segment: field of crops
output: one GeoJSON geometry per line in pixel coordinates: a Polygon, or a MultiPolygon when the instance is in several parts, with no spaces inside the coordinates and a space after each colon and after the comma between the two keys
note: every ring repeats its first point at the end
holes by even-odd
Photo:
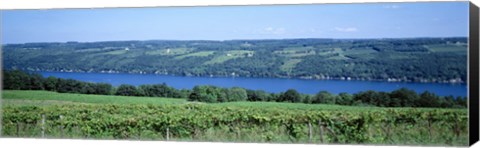
{"type": "Polygon", "coordinates": [[[266,102],[242,102],[213,104],[197,103],[190,103],[182,99],[107,96],[95,95],[62,94],[42,91],[2,91],[3,110],[2,123],[2,136],[13,137],[77,138],[161,140],[190,141],[254,142],[295,143],[344,143],[426,145],[448,145],[463,146],[468,144],[467,109],[431,109],[399,108],[353,107],[330,105],[318,105],[266,102]],[[115,99],[122,103],[110,103],[115,99]]]}

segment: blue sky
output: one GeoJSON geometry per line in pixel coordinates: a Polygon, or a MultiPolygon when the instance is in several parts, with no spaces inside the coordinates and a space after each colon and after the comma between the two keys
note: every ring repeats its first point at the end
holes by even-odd
{"type": "Polygon", "coordinates": [[[82,42],[124,40],[151,40],[156,39],[179,40],[219,40],[242,39],[272,39],[295,38],[394,38],[417,37],[468,37],[468,2],[424,2],[422,3],[381,3],[359,4],[333,4],[299,5],[247,6],[185,7],[135,8],[85,9],[29,10],[12,10],[2,11],[1,34],[3,44],[34,42],[55,42],[78,41],[82,42]]]}

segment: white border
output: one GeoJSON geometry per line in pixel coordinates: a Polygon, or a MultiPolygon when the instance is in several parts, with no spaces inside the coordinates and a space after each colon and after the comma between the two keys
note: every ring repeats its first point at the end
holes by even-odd
{"type": "MultiPolygon", "coordinates": [[[[41,139],[19,138],[0,138],[0,143],[2,146],[19,147],[35,147],[44,146],[50,148],[66,148],[64,147],[73,148],[83,148],[91,146],[95,147],[104,148],[117,148],[121,147],[130,148],[134,147],[135,148],[164,147],[168,148],[173,147],[201,148],[205,147],[210,148],[265,148],[271,147],[278,148],[320,148],[318,147],[325,148],[352,147],[357,148],[368,148],[372,147],[387,148],[395,148],[406,147],[408,146],[383,146],[361,145],[348,145],[306,144],[280,144],[258,143],[227,143],[205,142],[177,142],[155,141],[138,141],[116,140],[98,140],[66,139],[41,139]]],[[[428,147],[408,147],[409,148],[430,148],[428,147]]]]}
{"type": "MultiPolygon", "coordinates": [[[[197,6],[242,5],[261,5],[284,4],[305,4],[338,3],[360,3],[383,2],[429,2],[434,1],[438,2],[443,1],[467,1],[465,0],[200,0],[173,0],[169,1],[147,0],[0,0],[0,10],[23,9],[51,9],[74,8],[112,8],[135,7],[154,7],[177,6],[197,6]]],[[[295,147],[303,148],[312,147],[333,148],[342,147],[372,147],[372,145],[317,145],[295,144],[274,144],[236,143],[222,143],[200,142],[173,142],[151,141],[132,141],[110,140],[87,140],[57,139],[38,139],[16,138],[0,138],[0,145],[3,147],[46,147],[50,148],[59,147],[76,147],[83,148],[91,146],[98,147],[158,147],[182,147],[197,148],[201,147],[216,148],[216,147],[223,148],[249,147],[253,148],[257,147],[261,148],[270,147],[282,148],[295,147]]],[[[411,146],[374,146],[379,148],[396,147],[413,147],[411,146]]],[[[480,6],[480,0],[470,0],[478,6],[480,6]]],[[[480,147],[479,142],[473,147],[480,147]]]]}

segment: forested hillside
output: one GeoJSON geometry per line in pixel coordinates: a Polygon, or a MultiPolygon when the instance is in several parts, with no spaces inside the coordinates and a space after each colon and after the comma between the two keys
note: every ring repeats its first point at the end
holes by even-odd
{"type": "Polygon", "coordinates": [[[40,43],[10,44],[4,45],[2,49],[4,68],[34,71],[94,72],[121,73],[148,73],[193,76],[277,77],[282,78],[366,80],[406,81],[425,82],[439,82],[462,83],[466,80],[467,52],[467,38],[412,38],[410,39],[296,39],[272,40],[248,40],[204,41],[199,40],[185,41],[162,40],[142,41],[77,42],[57,43],[40,43]]]}

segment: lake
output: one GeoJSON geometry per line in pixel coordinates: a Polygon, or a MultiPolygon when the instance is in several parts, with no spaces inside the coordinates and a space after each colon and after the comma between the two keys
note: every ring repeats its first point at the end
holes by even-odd
{"type": "Polygon", "coordinates": [[[315,80],[295,79],[273,78],[263,78],[221,77],[204,77],[182,76],[161,75],[149,74],[103,73],[87,73],[65,72],[40,72],[44,77],[53,76],[60,78],[69,78],[89,82],[100,82],[109,83],[115,86],[122,84],[140,85],[145,84],[156,84],[165,83],[169,86],[179,89],[191,89],[197,85],[211,85],[223,87],[232,87],[236,86],[249,89],[257,90],[263,90],[276,93],[285,91],[292,88],[302,93],[311,94],[315,94],[322,90],[323,90],[336,94],[343,92],[351,93],[351,94],[366,90],[385,91],[389,92],[404,87],[414,90],[419,93],[426,91],[433,92],[438,95],[443,96],[451,95],[456,96],[467,96],[467,86],[464,84],[428,83],[398,82],[364,81],[330,80],[315,80]]]}

